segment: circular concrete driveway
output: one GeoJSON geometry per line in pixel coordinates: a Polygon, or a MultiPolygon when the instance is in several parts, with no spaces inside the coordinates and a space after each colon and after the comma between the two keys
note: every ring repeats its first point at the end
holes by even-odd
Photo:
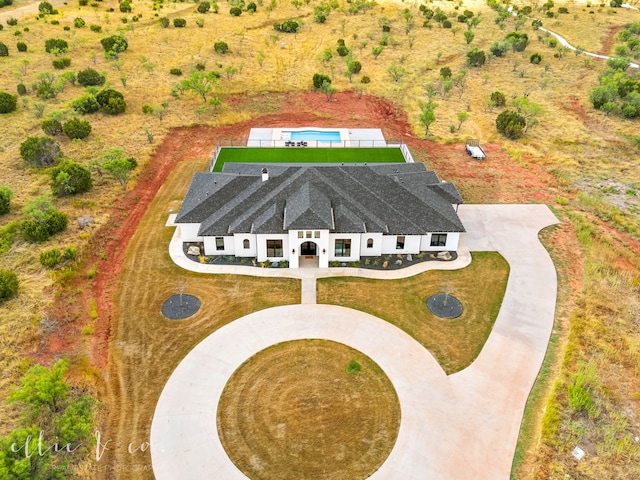
{"type": "Polygon", "coordinates": [[[365,353],[385,371],[397,391],[401,408],[401,422],[397,441],[387,460],[371,478],[377,480],[447,480],[456,479],[475,480],[508,479],[526,401],[544,358],[554,319],[557,284],[555,269],[548,254],[537,237],[541,229],[558,221],[545,205],[461,205],[458,212],[467,231],[461,245],[468,251],[499,251],[510,264],[509,280],[501,308],[492,331],[478,358],[467,369],[447,377],[433,358],[423,347],[394,326],[367,314],[335,306],[301,305],[275,308],[248,315],[216,331],[192,350],[174,371],[160,397],[152,423],[150,443],[153,470],[157,480],[246,479],[229,460],[217,436],[216,419],[218,400],[227,381],[235,369],[253,354],[275,343],[304,338],[324,338],[344,343],[365,353]]]}
{"type": "Polygon", "coordinates": [[[425,424],[429,424],[445,413],[435,404],[425,408],[431,401],[428,396],[419,395],[415,388],[417,379],[432,387],[423,392],[432,394],[446,386],[446,376],[431,354],[404,332],[385,321],[361,312],[341,307],[324,305],[295,305],[273,308],[251,314],[221,328],[196,346],[183,360],[167,382],[156,409],[151,430],[151,450],[154,473],[158,480],[179,478],[196,479],[218,478],[228,480],[247,479],[228,458],[218,437],[216,419],[219,398],[230,376],[249,357],[273,344],[290,340],[317,338],[333,340],[351,346],[372,358],[387,374],[397,392],[401,410],[401,422],[396,443],[386,461],[370,479],[397,478],[414,478],[413,474],[399,477],[399,473],[411,467],[409,459],[418,459],[422,456],[424,448],[419,435],[425,424]]]}

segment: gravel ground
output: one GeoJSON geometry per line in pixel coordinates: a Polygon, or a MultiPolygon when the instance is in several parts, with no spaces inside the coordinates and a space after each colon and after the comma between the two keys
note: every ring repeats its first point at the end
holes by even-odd
{"type": "Polygon", "coordinates": [[[196,296],[185,294],[176,294],[166,300],[162,308],[162,312],[165,317],[174,320],[179,320],[187,318],[196,313],[200,308],[201,302],[196,296]]]}

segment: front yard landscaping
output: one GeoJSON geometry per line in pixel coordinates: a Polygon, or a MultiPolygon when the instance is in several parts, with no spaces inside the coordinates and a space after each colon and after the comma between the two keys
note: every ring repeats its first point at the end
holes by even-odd
{"type": "Polygon", "coordinates": [[[464,269],[452,271],[430,271],[408,278],[396,280],[378,280],[350,277],[317,279],[317,303],[339,305],[363,311],[381,318],[397,326],[414,338],[433,354],[447,374],[455,373],[470,365],[480,352],[490,333],[500,308],[506,287],[509,270],[507,261],[496,252],[474,252],[472,263],[464,269]],[[444,292],[454,294],[464,306],[463,314],[454,320],[438,318],[429,311],[425,302],[432,295],[444,292]]]}

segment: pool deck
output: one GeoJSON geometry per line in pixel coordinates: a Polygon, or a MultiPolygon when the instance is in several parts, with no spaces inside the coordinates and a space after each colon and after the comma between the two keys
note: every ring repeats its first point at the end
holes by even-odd
{"type": "Polygon", "coordinates": [[[291,128],[284,127],[278,128],[252,128],[247,141],[247,146],[252,147],[286,147],[285,142],[290,140],[287,138],[283,138],[283,132],[296,131],[312,130],[324,132],[341,132],[341,142],[332,142],[309,140],[307,142],[307,146],[312,147],[336,147],[340,146],[347,147],[364,147],[387,146],[387,142],[383,134],[381,129],[358,129],[336,128],[322,128],[310,126],[291,128]]]}

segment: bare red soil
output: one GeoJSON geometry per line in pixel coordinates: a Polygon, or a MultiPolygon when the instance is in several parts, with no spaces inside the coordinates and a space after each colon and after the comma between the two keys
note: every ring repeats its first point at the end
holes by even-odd
{"type": "MultiPolygon", "coordinates": [[[[530,162],[515,163],[498,145],[484,145],[489,157],[487,161],[477,161],[466,156],[463,144],[442,145],[415,137],[409,124],[407,115],[390,102],[382,98],[345,92],[337,94],[329,103],[323,94],[305,93],[286,96],[286,101],[275,112],[242,123],[221,127],[199,126],[172,130],[139,176],[133,188],[117,200],[110,213],[110,221],[94,233],[82,260],[83,269],[70,280],[51,308],[50,317],[58,320],[60,329],[43,340],[36,354],[38,360],[46,362],[60,355],[80,355],[89,353],[93,367],[101,370],[106,364],[112,314],[111,297],[116,286],[123,264],[125,249],[139,222],[156,193],[176,164],[185,159],[206,157],[213,151],[218,140],[246,138],[251,127],[302,126],[367,128],[382,128],[387,139],[400,139],[407,143],[418,161],[423,161],[442,178],[456,183],[463,196],[474,202],[493,203],[549,203],[553,195],[548,188],[554,184],[554,179],[542,168],[530,162]],[[92,298],[97,302],[98,320],[94,337],[82,336],[80,331],[89,319],[88,306],[92,298]],[[99,271],[87,289],[87,270],[96,265],[99,271]],[[91,345],[86,344],[86,338],[94,338],[91,345]]],[[[227,98],[233,107],[240,108],[252,98],[244,96],[227,98]]]]}

